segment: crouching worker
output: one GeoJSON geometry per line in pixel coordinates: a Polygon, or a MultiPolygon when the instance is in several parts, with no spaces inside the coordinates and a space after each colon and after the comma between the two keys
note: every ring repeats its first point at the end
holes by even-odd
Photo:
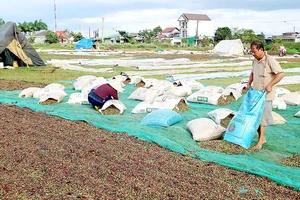
{"type": "Polygon", "coordinates": [[[91,90],[89,94],[88,95],[88,100],[96,110],[99,110],[103,106],[105,102],[112,99],[117,100],[118,100],[118,92],[122,92],[125,90],[122,88],[122,84],[119,80],[113,79],[109,81],[109,82],[99,86],[98,88],[91,90]]]}

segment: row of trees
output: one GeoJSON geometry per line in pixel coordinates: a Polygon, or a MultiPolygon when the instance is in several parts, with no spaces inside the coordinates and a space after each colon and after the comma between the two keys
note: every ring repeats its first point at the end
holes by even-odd
{"type": "Polygon", "coordinates": [[[227,27],[220,27],[216,30],[215,35],[215,41],[218,42],[222,40],[237,39],[241,39],[243,43],[250,43],[255,40],[265,41],[265,37],[264,33],[259,34],[255,34],[255,32],[251,29],[239,29],[235,28],[231,29],[227,27]]]}

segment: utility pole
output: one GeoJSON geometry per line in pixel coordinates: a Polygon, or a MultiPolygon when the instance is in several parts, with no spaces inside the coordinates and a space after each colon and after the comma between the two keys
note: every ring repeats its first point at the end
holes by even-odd
{"type": "Polygon", "coordinates": [[[104,42],[104,18],[102,18],[102,45],[104,42]]]}
{"type": "Polygon", "coordinates": [[[54,24],[55,32],[57,28],[56,17],[56,4],[55,0],[54,1],[54,20],[55,26],[54,24]]]}

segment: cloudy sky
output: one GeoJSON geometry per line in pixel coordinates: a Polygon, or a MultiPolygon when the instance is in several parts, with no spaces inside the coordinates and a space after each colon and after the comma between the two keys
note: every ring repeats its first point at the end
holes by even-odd
{"type": "Polygon", "coordinates": [[[7,0],[1,2],[1,10],[0,17],[5,21],[12,21],[17,23],[30,22],[40,19],[48,25],[48,29],[55,31],[55,22],[56,20],[57,30],[63,30],[68,29],[75,32],[82,32],[84,36],[88,36],[90,31],[102,28],[102,20],[104,29],[108,29],[123,30],[129,32],[138,32],[145,29],[152,29],[160,25],[162,29],[168,27],[178,27],[178,19],[182,13],[207,14],[213,21],[214,31],[219,27],[225,27],[243,29],[241,28],[254,30],[256,34],[263,32],[266,36],[279,35],[283,32],[293,32],[295,27],[296,31],[300,32],[300,5],[299,0],[286,0],[282,1],[272,0],[186,0],[179,1],[171,0],[77,0],[7,0]],[[56,5],[56,11],[54,11],[54,5],[56,5]]]}

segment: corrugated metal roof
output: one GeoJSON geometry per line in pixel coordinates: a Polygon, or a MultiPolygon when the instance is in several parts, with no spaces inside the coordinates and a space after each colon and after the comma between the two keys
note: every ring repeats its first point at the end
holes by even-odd
{"type": "Polygon", "coordinates": [[[211,19],[205,14],[197,14],[183,13],[182,16],[188,20],[192,20],[207,21],[211,21],[211,19]]]}

